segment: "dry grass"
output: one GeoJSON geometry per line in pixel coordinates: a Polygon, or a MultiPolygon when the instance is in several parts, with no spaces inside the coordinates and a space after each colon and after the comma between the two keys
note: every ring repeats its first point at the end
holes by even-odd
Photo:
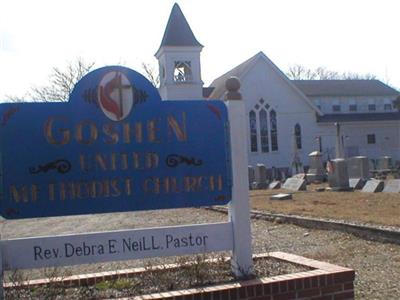
{"type": "Polygon", "coordinates": [[[343,220],[393,226],[400,226],[400,193],[364,193],[359,191],[349,192],[315,192],[316,185],[308,185],[306,191],[293,192],[285,190],[256,190],[250,192],[252,209],[262,210],[274,213],[280,213],[343,220]],[[279,193],[293,193],[293,200],[283,200],[285,201],[269,200],[270,196],[279,193]]]}

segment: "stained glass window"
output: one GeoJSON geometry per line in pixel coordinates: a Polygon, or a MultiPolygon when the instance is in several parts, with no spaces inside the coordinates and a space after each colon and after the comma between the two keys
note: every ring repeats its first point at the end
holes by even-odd
{"type": "Polygon", "coordinates": [[[268,128],[267,113],[263,108],[259,113],[260,126],[261,146],[261,151],[264,152],[269,152],[268,130],[268,128]]]}
{"type": "Polygon", "coordinates": [[[257,141],[257,125],[256,114],[254,111],[250,111],[249,115],[250,127],[250,140],[251,152],[257,152],[258,148],[257,141]]]}
{"type": "Polygon", "coordinates": [[[296,145],[297,149],[302,149],[301,131],[301,126],[298,124],[296,124],[294,129],[295,133],[295,137],[296,145]]]}
{"type": "Polygon", "coordinates": [[[276,151],[278,150],[278,146],[277,129],[277,123],[276,112],[273,110],[271,110],[270,113],[270,123],[271,141],[271,151],[276,151]]]}

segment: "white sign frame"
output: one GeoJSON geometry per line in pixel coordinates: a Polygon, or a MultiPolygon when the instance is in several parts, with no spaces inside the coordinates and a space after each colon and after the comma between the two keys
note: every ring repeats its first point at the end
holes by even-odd
{"type": "MultiPolygon", "coordinates": [[[[229,120],[235,120],[229,124],[232,164],[232,178],[233,182],[232,199],[229,205],[229,221],[224,223],[204,224],[115,231],[57,236],[38,237],[4,240],[0,240],[0,282],[3,283],[3,274],[4,270],[60,266],[121,260],[139,259],[143,258],[169,256],[219,251],[232,250],[232,270],[236,276],[244,276],[253,273],[248,185],[246,124],[244,103],[239,93],[234,90],[234,100],[229,100],[229,91],[225,100],[228,110],[229,120]],[[122,247],[123,240],[138,236],[136,247],[131,241],[131,247],[140,248],[140,239],[147,240],[149,246],[153,241],[159,246],[164,244],[164,248],[152,249],[144,251],[113,252],[117,246],[122,247]],[[190,232],[195,238],[200,238],[199,242],[189,247],[166,247],[168,234],[182,241],[186,236],[186,242],[190,243],[190,232]],[[86,240],[89,245],[102,245],[109,248],[101,254],[93,255],[85,255],[85,248],[83,244],[86,240]],[[66,255],[67,251],[72,251],[73,247],[74,255],[66,255]],[[81,255],[76,255],[77,247],[83,248],[78,250],[81,255]],[[55,257],[56,252],[60,254],[65,254],[55,257]]],[[[3,284],[0,284],[0,299],[4,299],[3,284]]]]}

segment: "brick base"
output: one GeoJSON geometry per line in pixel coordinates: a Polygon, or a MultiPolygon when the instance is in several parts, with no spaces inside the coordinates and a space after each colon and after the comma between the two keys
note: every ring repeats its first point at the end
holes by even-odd
{"type": "MultiPolygon", "coordinates": [[[[271,253],[254,255],[254,259],[259,259],[269,257],[309,267],[314,270],[299,273],[270,277],[260,278],[228,284],[216,285],[208,287],[168,292],[141,296],[124,299],[143,300],[151,299],[186,300],[203,300],[207,299],[214,300],[244,299],[253,300],[286,300],[293,299],[304,300],[308,299],[319,300],[335,300],[354,299],[354,284],[355,274],[354,270],[294,255],[281,252],[273,252],[271,253]]],[[[143,267],[129,270],[72,276],[71,277],[59,279],[65,286],[87,285],[91,285],[104,280],[110,280],[135,276],[139,273],[144,271],[143,267]]],[[[49,283],[47,280],[32,280],[32,281],[21,283],[21,285],[37,286],[49,283]]],[[[5,284],[5,288],[17,288],[11,285],[5,284]]],[[[173,268],[174,264],[169,267],[173,268]]]]}

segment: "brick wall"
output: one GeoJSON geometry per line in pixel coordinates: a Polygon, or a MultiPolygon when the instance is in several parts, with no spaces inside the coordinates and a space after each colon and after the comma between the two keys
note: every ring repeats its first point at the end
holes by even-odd
{"type": "MultiPolygon", "coordinates": [[[[254,255],[254,259],[260,259],[267,256],[312,268],[311,272],[309,271],[272,277],[263,278],[201,288],[182,290],[134,297],[128,299],[139,300],[157,300],[161,299],[176,300],[248,300],[287,300],[291,299],[306,300],[337,300],[354,299],[354,284],[355,274],[354,270],[314,260],[291,254],[280,252],[273,252],[271,253],[254,255]]],[[[94,274],[78,275],[60,279],[65,286],[84,285],[89,285],[102,281],[134,276],[136,274],[144,271],[143,267],[124,271],[106,272],[94,274]]],[[[47,284],[49,280],[35,280],[28,282],[22,284],[24,285],[38,285],[47,284]]],[[[4,288],[12,288],[7,283],[4,288]]]]}

